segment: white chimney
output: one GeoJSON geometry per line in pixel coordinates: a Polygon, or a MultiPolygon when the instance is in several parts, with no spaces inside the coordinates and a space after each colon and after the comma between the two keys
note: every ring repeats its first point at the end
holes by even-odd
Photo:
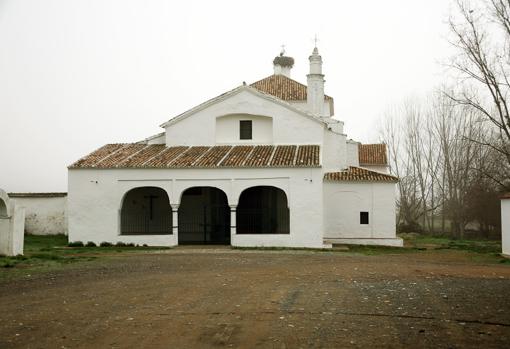
{"type": "Polygon", "coordinates": [[[274,75],[283,75],[289,78],[290,78],[290,73],[292,68],[294,64],[294,60],[292,57],[284,56],[284,52],[283,49],[279,56],[275,57],[273,61],[274,69],[274,75]]]}
{"type": "Polygon", "coordinates": [[[319,116],[323,116],[324,102],[324,76],[322,73],[322,59],[318,52],[317,46],[315,47],[312,54],[309,58],[310,64],[310,72],[307,76],[307,106],[309,111],[314,114],[319,116]]]}
{"type": "Polygon", "coordinates": [[[282,66],[278,64],[274,64],[274,75],[283,75],[290,78],[290,75],[291,67],[286,66],[282,66]]]}

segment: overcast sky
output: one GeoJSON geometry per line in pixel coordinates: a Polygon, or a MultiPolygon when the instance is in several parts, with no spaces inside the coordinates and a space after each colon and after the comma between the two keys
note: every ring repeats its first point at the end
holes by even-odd
{"type": "Polygon", "coordinates": [[[325,1],[205,1],[57,0],[0,0],[0,187],[8,191],[67,191],[67,165],[106,143],[137,141],[162,131],[160,124],[202,102],[240,85],[244,81],[251,83],[272,74],[272,60],[280,52],[280,45],[285,44],[287,53],[296,59],[291,77],[305,84],[314,34],[319,36],[318,48],[323,58],[327,94],[334,97],[336,118],[344,121],[348,137],[364,142],[378,142],[377,123],[385,110],[411,96],[426,94],[441,82],[444,68],[441,64],[451,53],[448,45],[446,21],[450,7],[449,0],[325,1]]]}

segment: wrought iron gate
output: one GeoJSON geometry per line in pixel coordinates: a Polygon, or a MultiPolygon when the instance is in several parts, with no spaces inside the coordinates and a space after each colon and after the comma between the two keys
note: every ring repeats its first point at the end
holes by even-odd
{"type": "Polygon", "coordinates": [[[230,244],[230,209],[228,205],[210,205],[204,204],[199,209],[195,208],[192,212],[179,212],[178,227],[179,244],[230,244]]]}

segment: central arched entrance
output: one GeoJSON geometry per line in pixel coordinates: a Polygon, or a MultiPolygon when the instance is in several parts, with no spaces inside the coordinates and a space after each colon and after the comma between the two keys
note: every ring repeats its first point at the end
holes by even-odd
{"type": "Polygon", "coordinates": [[[186,190],[182,195],[178,213],[178,244],[230,244],[230,210],[226,194],[220,189],[212,187],[193,187],[186,190]]]}

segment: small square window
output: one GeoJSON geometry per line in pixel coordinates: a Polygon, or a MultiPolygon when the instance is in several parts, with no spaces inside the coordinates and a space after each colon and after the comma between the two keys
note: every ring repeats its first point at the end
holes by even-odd
{"type": "Polygon", "coordinates": [[[369,224],[369,212],[360,212],[360,224],[369,224]]]}
{"type": "Polygon", "coordinates": [[[240,139],[243,140],[248,140],[252,139],[252,120],[240,120],[240,139]]]}

